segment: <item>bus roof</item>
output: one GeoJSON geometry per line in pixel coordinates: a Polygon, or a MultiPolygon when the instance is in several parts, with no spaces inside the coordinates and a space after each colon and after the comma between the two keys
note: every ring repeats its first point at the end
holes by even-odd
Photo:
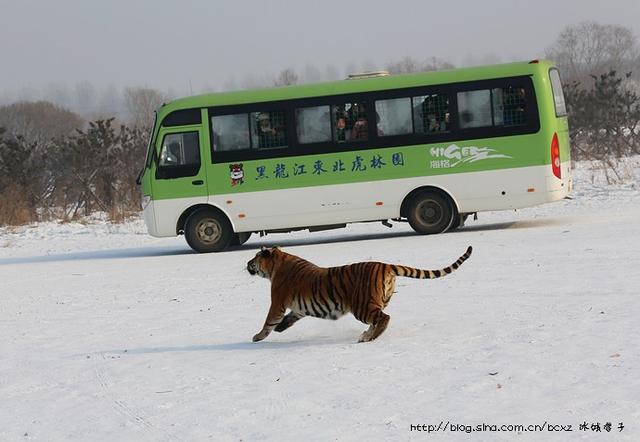
{"type": "Polygon", "coordinates": [[[175,110],[265,102],[375,91],[462,82],[495,78],[525,75],[529,75],[539,72],[545,72],[555,64],[548,60],[535,60],[527,62],[521,62],[444,70],[357,79],[298,85],[239,91],[212,93],[173,100],[160,107],[158,113],[164,115],[175,110]]]}

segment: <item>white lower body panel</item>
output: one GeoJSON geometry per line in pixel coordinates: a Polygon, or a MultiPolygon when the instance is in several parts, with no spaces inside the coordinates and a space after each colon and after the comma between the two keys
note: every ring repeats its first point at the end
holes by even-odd
{"type": "Polygon", "coordinates": [[[152,201],[145,210],[145,219],[151,235],[158,236],[175,236],[178,219],[185,210],[196,204],[210,204],[222,210],[230,220],[235,232],[246,232],[327,225],[398,218],[403,200],[414,189],[425,186],[437,187],[448,193],[453,199],[460,213],[465,213],[522,208],[562,199],[569,193],[571,186],[569,163],[563,163],[561,180],[553,176],[549,166],[541,166],[485,172],[478,172],[371,182],[218,195],[196,198],[188,198],[152,201]],[[152,210],[154,215],[147,215],[148,210],[152,210]]]}
{"type": "Polygon", "coordinates": [[[208,203],[208,198],[206,197],[181,198],[161,200],[152,200],[145,208],[143,213],[149,234],[156,237],[177,236],[177,224],[180,217],[186,210],[195,205],[208,203]]]}

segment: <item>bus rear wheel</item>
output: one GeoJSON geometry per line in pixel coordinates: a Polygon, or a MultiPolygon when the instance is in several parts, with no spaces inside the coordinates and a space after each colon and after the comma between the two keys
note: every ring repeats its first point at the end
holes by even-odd
{"type": "Polygon", "coordinates": [[[456,214],[450,227],[449,230],[454,230],[463,227],[469,215],[468,213],[465,213],[461,214],[456,214]]]}
{"type": "Polygon", "coordinates": [[[232,246],[238,246],[242,245],[247,242],[249,238],[250,238],[252,233],[250,232],[241,232],[233,235],[233,237],[231,243],[232,246]]]}
{"type": "Polygon", "coordinates": [[[189,217],[186,222],[184,231],[186,240],[190,247],[194,250],[201,253],[217,252],[222,251],[228,247],[233,238],[233,233],[232,228],[227,218],[220,213],[210,210],[200,210],[189,217]]]}
{"type": "Polygon", "coordinates": [[[452,202],[446,197],[440,193],[429,191],[419,193],[412,199],[408,209],[407,217],[410,225],[417,233],[424,234],[435,234],[447,231],[451,226],[454,220],[456,214],[452,202]]]}

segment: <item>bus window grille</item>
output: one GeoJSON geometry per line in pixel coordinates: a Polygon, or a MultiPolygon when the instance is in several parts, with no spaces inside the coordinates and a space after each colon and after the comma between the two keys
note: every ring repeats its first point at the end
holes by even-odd
{"type": "Polygon", "coordinates": [[[254,117],[256,122],[255,129],[255,138],[257,138],[257,145],[258,149],[265,149],[286,147],[287,143],[287,131],[285,113],[284,111],[274,111],[270,112],[266,112],[254,113],[254,117]]]}
{"type": "Polygon", "coordinates": [[[414,115],[420,118],[415,118],[416,132],[423,133],[440,133],[449,131],[449,122],[450,118],[449,101],[447,94],[432,94],[426,96],[414,97],[414,115]]]}
{"type": "Polygon", "coordinates": [[[503,105],[504,125],[507,126],[521,125],[526,123],[526,110],[525,89],[517,87],[510,87],[506,88],[503,88],[503,105]]]}

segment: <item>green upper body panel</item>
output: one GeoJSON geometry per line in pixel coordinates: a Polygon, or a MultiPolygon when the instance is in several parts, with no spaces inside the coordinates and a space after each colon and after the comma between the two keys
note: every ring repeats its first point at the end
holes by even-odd
{"type": "Polygon", "coordinates": [[[529,75],[545,75],[554,65],[551,61],[541,60],[535,63],[521,62],[497,65],[446,70],[407,74],[403,74],[372,78],[367,78],[310,84],[207,94],[183,98],[174,100],[162,106],[157,113],[160,121],[169,113],[181,109],[200,108],[305,98],[376,91],[464,82],[506,77],[529,75]]]}
{"type": "Polygon", "coordinates": [[[157,121],[161,122],[169,113],[184,109],[202,109],[202,122],[200,126],[161,128],[157,123],[154,133],[155,146],[157,150],[162,135],[170,131],[199,130],[199,135],[202,166],[197,176],[174,180],[154,180],[156,165],[151,163],[143,177],[143,192],[157,199],[184,197],[207,193],[211,195],[371,181],[534,166],[550,164],[550,145],[554,132],[559,136],[562,162],[569,161],[568,125],[566,116],[557,117],[548,72],[555,66],[549,61],[539,61],[534,63],[518,63],[343,81],[266,89],[209,94],[175,100],[162,106],[157,113],[157,121]],[[531,76],[535,90],[540,128],[537,132],[523,135],[458,140],[427,144],[366,149],[324,153],[213,164],[209,123],[206,109],[212,107],[297,99],[476,81],[519,76],[531,76]],[[206,186],[195,191],[192,182],[196,179],[206,180],[206,186]]]}

